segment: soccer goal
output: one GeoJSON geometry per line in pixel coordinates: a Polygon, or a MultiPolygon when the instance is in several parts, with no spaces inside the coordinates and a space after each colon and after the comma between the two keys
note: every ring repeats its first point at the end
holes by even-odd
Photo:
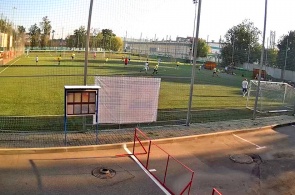
{"type": "MultiPolygon", "coordinates": [[[[280,82],[279,82],[260,81],[260,88],[258,97],[257,108],[257,112],[265,113],[268,112],[285,112],[292,111],[294,110],[295,96],[295,89],[290,85],[286,83],[280,82]]],[[[248,109],[254,110],[255,100],[257,92],[258,85],[258,81],[256,80],[251,80],[249,86],[249,87],[246,106],[248,109]]]]}

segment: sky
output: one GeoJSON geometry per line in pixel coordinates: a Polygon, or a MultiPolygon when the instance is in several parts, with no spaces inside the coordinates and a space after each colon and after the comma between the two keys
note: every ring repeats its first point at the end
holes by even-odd
{"type": "MultiPolygon", "coordinates": [[[[195,22],[195,6],[192,0],[94,0],[91,23],[91,27],[99,30],[104,29],[111,29],[117,36],[138,39],[154,39],[155,37],[160,40],[168,38],[174,40],[177,36],[184,37],[190,37],[194,36],[195,22]]],[[[90,0],[0,0],[0,15],[3,19],[6,17],[17,25],[23,25],[28,30],[30,26],[36,23],[38,25],[42,21],[42,17],[47,16],[51,22],[52,28],[56,31],[55,38],[65,37],[81,26],[87,28],[90,0]]],[[[217,42],[221,36],[222,40],[228,29],[239,24],[245,19],[249,19],[259,30],[263,31],[265,0],[202,0],[199,35],[199,37],[209,41],[213,40],[217,42]]],[[[270,31],[276,31],[276,40],[280,39],[281,36],[286,35],[288,31],[295,30],[295,25],[291,22],[295,17],[295,0],[268,0],[266,31],[266,38],[270,36],[270,31]]],[[[263,39],[261,35],[260,41],[263,39]]]]}

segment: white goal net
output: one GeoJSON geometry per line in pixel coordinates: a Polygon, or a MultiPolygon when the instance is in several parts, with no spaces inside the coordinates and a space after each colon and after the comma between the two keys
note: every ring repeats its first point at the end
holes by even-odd
{"type": "MultiPolygon", "coordinates": [[[[282,112],[293,111],[294,109],[295,95],[295,91],[294,87],[286,83],[281,82],[277,82],[261,81],[260,84],[260,88],[258,97],[257,108],[257,112],[282,112]]],[[[257,80],[251,80],[249,86],[247,101],[246,107],[249,109],[254,110],[255,100],[257,94],[258,82],[257,80]]]]}

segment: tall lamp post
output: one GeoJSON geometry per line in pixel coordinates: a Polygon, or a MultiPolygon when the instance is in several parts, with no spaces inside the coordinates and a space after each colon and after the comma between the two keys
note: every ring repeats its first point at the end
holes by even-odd
{"type": "Polygon", "coordinates": [[[194,36],[195,38],[195,30],[196,26],[195,28],[196,23],[197,11],[197,0],[193,0],[193,4],[195,5],[195,12],[194,21],[193,34],[192,47],[190,57],[190,63],[192,63],[193,57],[193,51],[195,39],[194,36]]]}
{"type": "MultiPolygon", "coordinates": [[[[188,106],[188,109],[186,122],[186,126],[189,126],[191,119],[191,115],[192,99],[193,91],[194,81],[196,65],[197,49],[199,33],[200,18],[201,10],[201,4],[202,0],[199,0],[198,9],[198,14],[197,21],[196,32],[194,45],[193,54],[193,62],[191,78],[190,90],[188,106]]],[[[194,5],[196,2],[197,4],[197,0],[193,0],[194,5]]]]}
{"type": "Polygon", "coordinates": [[[262,49],[260,63],[259,74],[258,79],[258,83],[256,93],[254,108],[253,113],[253,119],[257,118],[256,117],[256,114],[258,99],[260,92],[260,87],[261,75],[263,63],[264,55],[265,46],[264,48],[265,42],[265,33],[266,29],[267,13],[267,1],[269,0],[265,0],[265,7],[264,22],[263,39],[262,45],[262,49]]]}
{"type": "Polygon", "coordinates": [[[233,66],[234,62],[234,53],[235,39],[235,34],[233,34],[233,43],[232,54],[232,58],[231,63],[233,66]]]}
{"type": "Polygon", "coordinates": [[[286,47],[285,56],[284,67],[281,75],[281,79],[284,80],[285,80],[285,73],[287,61],[288,53],[289,49],[288,46],[289,42],[288,44],[288,37],[287,39],[286,47]]]}
{"type": "Polygon", "coordinates": [[[85,54],[85,58],[84,73],[84,85],[87,85],[87,75],[88,61],[88,57],[89,41],[90,34],[91,18],[92,14],[93,0],[90,1],[89,14],[88,20],[87,33],[86,39],[85,54]]]}

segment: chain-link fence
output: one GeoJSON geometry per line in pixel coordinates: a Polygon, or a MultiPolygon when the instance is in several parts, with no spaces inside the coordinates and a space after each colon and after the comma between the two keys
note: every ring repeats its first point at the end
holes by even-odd
{"type": "MultiPolygon", "coordinates": [[[[196,71],[192,99],[192,111],[188,113],[189,96],[191,88],[191,73],[193,68],[192,59],[193,52],[192,45],[194,39],[186,34],[192,34],[193,20],[191,30],[182,36],[171,37],[167,35],[163,37],[162,31],[168,34],[171,29],[177,29],[184,24],[175,17],[171,17],[169,21],[157,21],[152,18],[140,17],[138,22],[148,21],[147,25],[164,26],[149,33],[149,38],[141,33],[136,39],[127,34],[138,30],[133,27],[134,10],[140,11],[147,14],[157,9],[157,5],[150,8],[143,8],[143,2],[129,6],[120,1],[117,5],[102,3],[101,7],[95,6],[93,10],[93,18],[89,35],[89,44],[87,84],[92,85],[96,76],[160,77],[161,81],[157,118],[156,122],[137,124],[100,124],[99,129],[105,129],[152,125],[185,125],[189,114],[191,119],[188,123],[204,123],[214,121],[220,121],[246,119],[252,118],[254,112],[246,108],[247,96],[243,97],[242,88],[242,82],[245,78],[249,80],[253,79],[253,71],[245,69],[237,64],[229,66],[222,61],[221,54],[227,43],[200,40],[200,43],[208,46],[205,55],[201,47],[197,52],[201,53],[195,64],[196,71]],[[128,16],[124,13],[118,13],[115,17],[121,21],[118,28],[107,23],[108,14],[119,5],[130,11],[128,16]],[[150,62],[148,72],[142,70],[146,61],[150,62]],[[157,63],[159,67],[157,75],[152,75],[153,70],[157,63]],[[106,11],[103,16],[97,20],[103,6],[106,11]],[[126,57],[129,65],[124,65],[126,57]],[[117,17],[123,17],[122,21],[117,17]]],[[[14,21],[1,17],[1,33],[10,37],[13,33],[17,38],[13,44],[1,42],[3,63],[0,69],[0,130],[5,131],[62,131],[64,127],[64,85],[83,85],[87,34],[86,28],[88,8],[83,1],[76,1],[66,4],[62,2],[49,2],[42,4],[36,3],[36,8],[46,8],[48,15],[44,14],[40,17],[33,13],[29,16],[20,12],[14,15],[14,21]],[[23,45],[19,46],[22,41],[23,45]]],[[[93,130],[92,117],[71,117],[68,122],[68,131],[84,131],[93,130]]],[[[243,59],[250,55],[249,50],[244,49],[242,53],[231,51],[233,55],[229,55],[229,60],[243,59]]],[[[18,10],[23,9],[29,11],[28,6],[33,2],[27,1],[27,3],[19,4],[18,10]]],[[[259,117],[281,114],[280,113],[258,113],[259,117]]],[[[148,33],[148,26],[141,31],[148,33]]],[[[167,1],[159,2],[159,6],[163,5],[167,1]]],[[[193,7],[190,14],[195,15],[193,7]]],[[[5,13],[9,18],[12,14],[5,13]]]]}

